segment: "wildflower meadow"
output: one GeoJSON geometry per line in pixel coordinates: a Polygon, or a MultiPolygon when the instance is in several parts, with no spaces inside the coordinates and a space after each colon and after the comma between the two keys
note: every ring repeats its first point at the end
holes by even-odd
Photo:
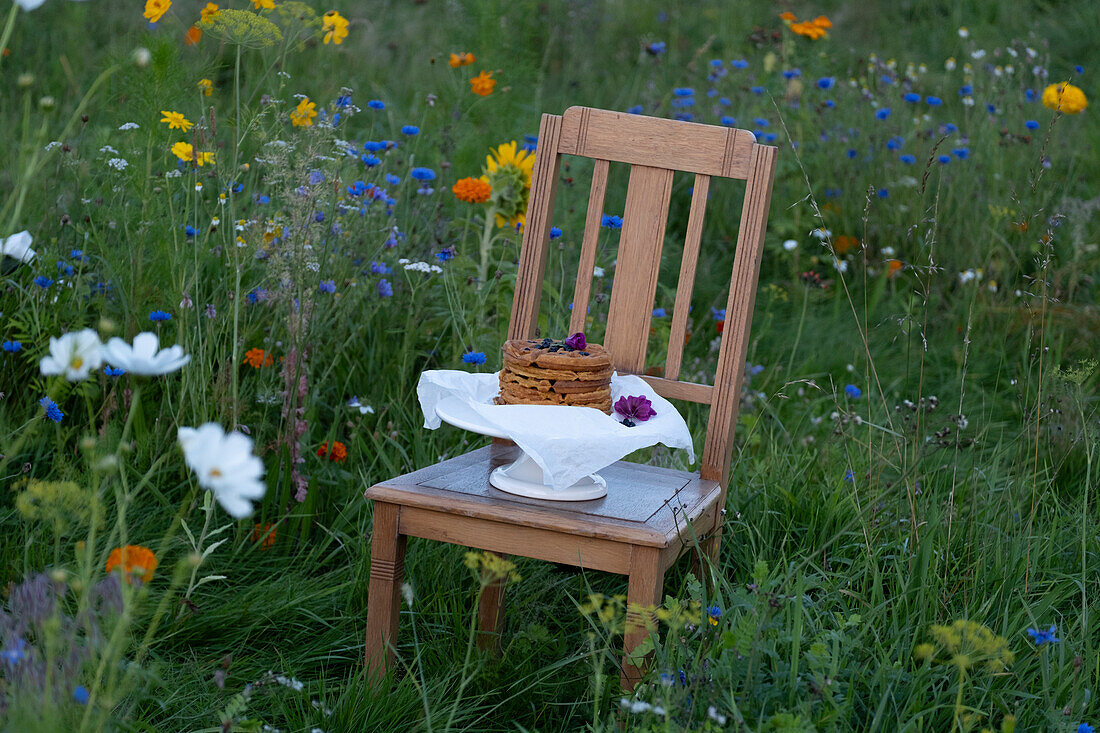
{"type": "MultiPolygon", "coordinates": [[[[7,731],[1050,731],[1089,733],[1100,726],[1100,401],[1100,131],[1090,104],[1100,92],[1100,3],[1010,0],[761,2],[622,0],[226,0],[0,0],[0,728],[7,731]],[[779,154],[751,332],[718,563],[683,560],[671,567],[638,658],[648,655],[647,674],[632,692],[619,687],[622,635],[629,620],[623,577],[412,539],[406,557],[396,664],[382,681],[363,674],[373,484],[489,443],[456,427],[426,431],[415,387],[425,369],[500,370],[542,116],[576,105],[745,129],[779,154]],[[478,650],[474,630],[481,587],[509,584],[500,654],[478,650]]],[[[681,372],[693,382],[713,381],[745,184],[713,181],[681,372]]],[[[567,334],[593,165],[566,159],[560,172],[540,330],[559,339],[567,334]]],[[[628,168],[612,165],[594,266],[588,340],[603,339],[623,221],[628,168]]],[[[663,365],[677,289],[677,258],[660,268],[648,358],[663,365]]],[[[666,237],[683,243],[693,180],[676,175],[666,237]]],[[[686,453],[656,446],[630,459],[690,471],[686,453]]],[[[707,419],[701,406],[677,402],[700,449],[707,419]]]]}

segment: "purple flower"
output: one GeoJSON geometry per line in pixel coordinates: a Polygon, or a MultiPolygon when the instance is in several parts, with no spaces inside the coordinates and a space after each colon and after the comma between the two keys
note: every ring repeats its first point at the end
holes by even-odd
{"type": "Polygon", "coordinates": [[[565,345],[577,351],[582,351],[587,348],[587,343],[585,335],[583,332],[577,332],[563,341],[565,345]]]}
{"type": "Polygon", "coordinates": [[[319,291],[327,293],[333,293],[337,290],[335,284],[333,280],[327,280],[321,282],[319,286],[319,291]]]}
{"type": "Polygon", "coordinates": [[[650,400],[644,396],[623,396],[614,405],[614,411],[624,417],[623,424],[629,427],[633,426],[638,422],[643,422],[658,414],[653,409],[650,400]]]}

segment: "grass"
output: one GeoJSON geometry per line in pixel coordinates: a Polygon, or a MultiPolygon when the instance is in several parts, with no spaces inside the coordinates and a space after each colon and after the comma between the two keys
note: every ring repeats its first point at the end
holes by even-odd
{"type": "MultiPolygon", "coordinates": [[[[1092,114],[1055,114],[1025,94],[1066,78],[1091,93],[1100,10],[1091,3],[826,4],[790,8],[801,18],[827,14],[834,26],[821,42],[795,37],[766,5],[732,13],[723,2],[429,2],[337,5],[352,33],[340,47],[319,43],[322,7],[284,2],[270,14],[283,39],[261,49],[207,35],[194,47],[182,41],[200,6],[178,2],[154,29],[136,11],[57,1],[18,16],[0,67],[0,236],[30,230],[39,257],[26,266],[5,259],[0,297],[0,338],[23,346],[0,354],[0,562],[6,587],[0,603],[0,719],[7,730],[471,730],[1077,730],[1100,719],[1090,694],[1100,676],[1096,629],[1097,341],[1096,124],[1092,114]],[[476,282],[484,206],[455,201],[449,186],[480,171],[490,147],[537,132],[539,115],[578,104],[672,116],[686,111],[712,125],[729,115],[781,148],[750,348],[729,491],[724,544],[712,587],[704,588],[681,561],[666,578],[666,619],[653,637],[654,671],[625,703],[616,683],[623,579],[518,558],[500,659],[471,653],[469,641],[478,588],[461,548],[411,540],[397,672],[386,686],[361,678],[371,519],[365,486],[480,445],[478,437],[452,428],[424,431],[414,385],[423,369],[464,367],[462,353],[484,351],[491,372],[507,325],[519,236],[496,229],[487,283],[476,282]],[[199,489],[177,446],[177,428],[211,422],[247,430],[266,468],[266,495],[249,520],[233,521],[199,489]],[[179,374],[147,379],[101,373],[75,384],[39,373],[51,337],[86,327],[126,338],[150,329],[193,356],[179,374]],[[153,548],[159,563],[149,583],[116,585],[102,572],[109,550],[128,543],[153,548]],[[195,169],[168,152],[180,140],[214,153],[214,164],[195,169]],[[326,113],[307,128],[289,125],[299,93],[326,113]],[[473,96],[466,80],[486,68],[499,80],[491,96],[473,96]],[[197,126],[185,134],[158,123],[161,110],[180,111],[197,126]],[[398,141],[368,169],[364,141],[398,141]],[[346,463],[322,459],[315,451],[338,440],[348,448],[346,463]],[[347,190],[358,180],[387,189],[374,203],[347,190]],[[411,168],[433,169],[432,193],[418,194],[411,168]],[[49,394],[66,418],[49,422],[37,400],[49,394]],[[1028,631],[1054,626],[1059,641],[1036,645],[1028,631]],[[478,62],[453,70],[450,52],[473,51],[478,62]],[[438,265],[438,274],[405,270],[398,258],[438,265]],[[243,361],[253,347],[274,358],[256,369],[243,361]],[[693,107],[675,107],[679,87],[694,88],[693,107]],[[345,87],[358,110],[335,105],[345,87]]],[[[683,376],[706,381],[720,341],[712,309],[724,306],[743,183],[714,183],[683,376]]],[[[565,331],[591,168],[577,161],[564,170],[541,327],[546,334],[565,331]]],[[[656,306],[671,311],[691,181],[677,176],[656,306]]],[[[602,231],[589,337],[598,342],[613,280],[617,234],[602,231]]],[[[613,166],[606,212],[622,214],[627,172],[613,166]]],[[[648,364],[661,366],[669,320],[656,317],[648,364]]],[[[684,456],[657,449],[639,458],[684,468],[684,456]]],[[[705,413],[682,405],[699,446],[705,413]]]]}

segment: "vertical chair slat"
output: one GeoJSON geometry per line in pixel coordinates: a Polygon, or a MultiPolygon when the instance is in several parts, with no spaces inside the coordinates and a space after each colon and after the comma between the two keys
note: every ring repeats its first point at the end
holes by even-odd
{"type": "Polygon", "coordinates": [[[634,164],[631,169],[618,252],[618,257],[604,341],[616,368],[621,371],[637,373],[644,371],[647,346],[673,179],[673,170],[634,164]]]}
{"type": "Polygon", "coordinates": [[[710,176],[702,174],[696,174],[695,179],[682,259],[673,311],[664,376],[668,380],[678,380],[680,372],[694,281],[698,262],[703,225],[709,190],[710,176]]]}
{"type": "Polygon", "coordinates": [[[718,506],[723,506],[728,479],[728,470],[732,448],[733,428],[737,418],[740,387],[748,344],[748,331],[754,307],[758,276],[775,170],[777,149],[769,146],[756,146],[752,155],[733,267],[726,317],[715,378],[715,391],[707,427],[707,438],[701,463],[701,478],[719,481],[723,489],[718,506]]]}
{"type": "Polygon", "coordinates": [[[531,338],[537,326],[540,300],[548,249],[550,224],[555,202],[561,156],[558,151],[561,127],[561,116],[543,114],[540,126],[530,192],[508,335],[508,339],[531,338]]]}
{"type": "Polygon", "coordinates": [[[597,159],[594,166],[579,265],[573,299],[573,308],[570,321],[570,333],[584,332],[596,257],[596,249],[600,231],[604,202],[608,181],[609,161],[597,159]]]}

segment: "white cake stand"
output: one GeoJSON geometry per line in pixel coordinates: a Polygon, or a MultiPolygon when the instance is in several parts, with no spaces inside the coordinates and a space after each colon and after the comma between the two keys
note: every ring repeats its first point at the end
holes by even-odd
{"type": "MultiPolygon", "coordinates": [[[[490,484],[505,492],[525,497],[556,501],[581,501],[597,499],[607,495],[606,480],[597,474],[586,476],[571,486],[560,490],[546,483],[543,471],[531,457],[521,449],[520,456],[511,464],[496,468],[490,476],[490,484]]],[[[457,397],[447,397],[437,404],[436,413],[440,419],[454,426],[494,438],[510,439],[511,437],[486,420],[465,401],[457,397]]]]}

